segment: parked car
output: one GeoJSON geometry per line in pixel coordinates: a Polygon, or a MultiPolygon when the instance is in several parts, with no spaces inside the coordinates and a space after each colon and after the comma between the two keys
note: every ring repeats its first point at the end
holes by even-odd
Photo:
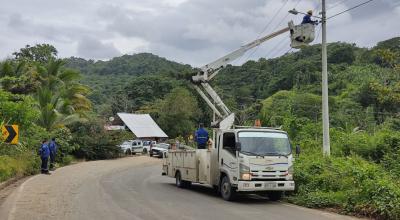
{"type": "Polygon", "coordinates": [[[148,154],[146,153],[150,152],[151,146],[155,145],[156,143],[156,141],[145,140],[141,143],[143,143],[143,153],[148,154]]]}
{"type": "Polygon", "coordinates": [[[164,153],[169,151],[168,150],[170,149],[170,144],[162,143],[157,143],[159,144],[154,144],[151,149],[149,154],[152,158],[152,156],[156,156],[160,158],[163,158],[164,153]]]}
{"type": "Polygon", "coordinates": [[[123,151],[126,155],[131,155],[131,154],[135,155],[137,153],[141,153],[143,152],[143,148],[142,144],[135,140],[129,140],[124,142],[120,145],[119,145],[123,151]]]}
{"type": "Polygon", "coordinates": [[[143,153],[143,142],[140,140],[136,140],[132,141],[132,153],[134,154],[139,153],[143,153]]]}

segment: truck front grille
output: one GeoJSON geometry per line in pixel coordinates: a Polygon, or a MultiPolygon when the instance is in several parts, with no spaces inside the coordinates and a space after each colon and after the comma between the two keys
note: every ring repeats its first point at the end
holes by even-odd
{"type": "Polygon", "coordinates": [[[252,179],[286,179],[284,178],[288,175],[288,171],[257,171],[253,170],[251,171],[252,179]]]}

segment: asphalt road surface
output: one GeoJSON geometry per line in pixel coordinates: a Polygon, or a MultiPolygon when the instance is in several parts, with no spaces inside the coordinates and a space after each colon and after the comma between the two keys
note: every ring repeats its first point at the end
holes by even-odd
{"type": "Polygon", "coordinates": [[[212,189],[204,186],[194,184],[191,189],[180,189],[174,186],[174,179],[161,175],[161,160],[143,156],[120,159],[116,160],[85,162],[61,168],[55,171],[50,175],[37,175],[28,179],[15,189],[0,206],[0,219],[21,220],[41,220],[58,219],[65,220],[69,219],[76,220],[86,219],[103,220],[132,220],[139,219],[150,220],[169,219],[174,220],[185,219],[228,219],[232,220],[239,219],[307,220],[314,219],[353,219],[353,218],[278,202],[272,202],[265,198],[255,196],[243,197],[234,202],[228,202],[215,195],[212,189]]]}

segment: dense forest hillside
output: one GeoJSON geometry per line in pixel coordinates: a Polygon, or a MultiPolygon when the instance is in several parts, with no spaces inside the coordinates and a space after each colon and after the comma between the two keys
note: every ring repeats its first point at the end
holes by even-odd
{"type": "MultiPolygon", "coordinates": [[[[105,116],[112,115],[119,111],[134,112],[139,110],[144,106],[149,105],[162,98],[175,87],[188,85],[187,77],[196,72],[192,67],[167,60],[148,53],[126,55],[114,58],[109,61],[101,61],[85,60],[81,58],[72,58],[66,59],[66,66],[80,70],[84,76],[82,82],[92,87],[92,92],[89,97],[95,104],[96,110],[105,116]]],[[[274,59],[261,59],[257,61],[249,61],[241,66],[229,66],[220,73],[212,83],[230,107],[235,110],[240,112],[259,107],[260,101],[271,96],[281,90],[293,90],[320,95],[321,69],[320,45],[315,45],[274,59]]],[[[378,83],[384,76],[387,81],[391,76],[388,72],[398,61],[396,57],[400,50],[400,37],[377,43],[375,47],[370,49],[360,48],[353,44],[343,43],[331,43],[328,47],[329,77],[329,92],[331,97],[345,94],[362,107],[367,107],[371,104],[375,104],[376,111],[383,112],[396,112],[397,108],[389,110],[390,106],[376,106],[377,103],[369,103],[378,94],[367,94],[362,92],[372,92],[369,84],[373,82],[378,83]]]]}

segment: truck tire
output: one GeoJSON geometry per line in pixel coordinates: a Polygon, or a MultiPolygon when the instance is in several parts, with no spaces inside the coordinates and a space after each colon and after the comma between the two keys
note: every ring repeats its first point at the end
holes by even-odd
{"type": "Polygon", "coordinates": [[[125,153],[127,155],[131,155],[131,150],[129,149],[127,149],[125,153]]]}
{"type": "Polygon", "coordinates": [[[184,186],[185,184],[181,177],[181,175],[179,171],[178,171],[175,176],[176,180],[176,186],[179,188],[183,188],[186,186],[184,186]]]}
{"type": "Polygon", "coordinates": [[[221,196],[224,200],[229,201],[231,201],[235,199],[236,194],[235,190],[231,185],[228,177],[226,176],[225,175],[222,179],[220,187],[221,196]]]}
{"type": "Polygon", "coordinates": [[[143,154],[147,154],[147,149],[145,147],[143,150],[143,154]]]}
{"type": "Polygon", "coordinates": [[[272,192],[268,192],[266,193],[268,197],[271,201],[277,201],[281,199],[282,197],[282,192],[280,191],[270,191],[272,192]]]}

